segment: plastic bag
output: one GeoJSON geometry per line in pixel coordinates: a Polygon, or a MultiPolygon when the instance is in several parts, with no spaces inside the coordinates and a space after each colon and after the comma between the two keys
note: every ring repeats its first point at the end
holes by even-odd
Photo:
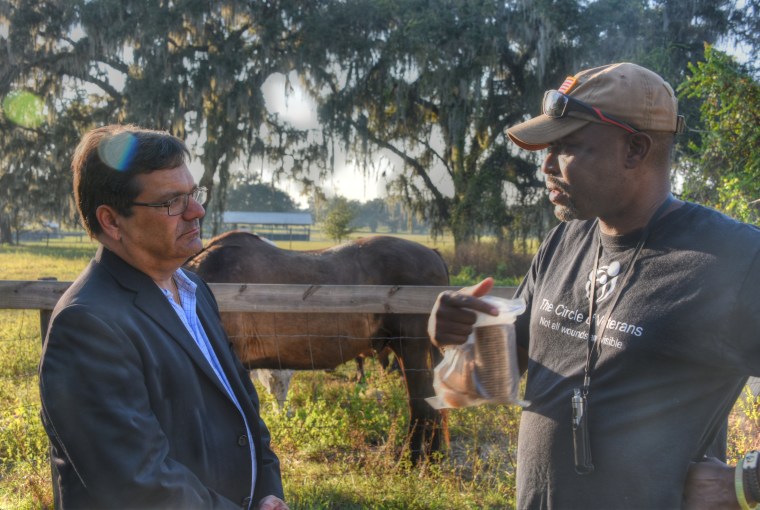
{"type": "Polygon", "coordinates": [[[434,409],[466,407],[490,403],[528,405],[518,397],[520,376],[517,360],[516,341],[514,322],[516,317],[525,311],[526,304],[520,299],[506,299],[490,296],[480,298],[499,309],[499,316],[494,316],[479,312],[472,332],[464,344],[446,348],[442,361],[434,368],[434,384],[435,396],[425,399],[434,409]]]}

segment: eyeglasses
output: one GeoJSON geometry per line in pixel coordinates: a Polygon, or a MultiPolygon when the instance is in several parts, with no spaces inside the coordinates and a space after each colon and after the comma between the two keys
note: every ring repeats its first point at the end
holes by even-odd
{"type": "Polygon", "coordinates": [[[167,201],[160,203],[131,202],[132,205],[151,207],[166,207],[169,216],[174,216],[181,215],[186,211],[189,204],[189,198],[191,197],[198,203],[203,204],[207,197],[207,189],[204,187],[196,187],[189,193],[181,194],[167,201]]]}
{"type": "Polygon", "coordinates": [[[639,130],[624,122],[604,113],[599,109],[567,95],[555,90],[550,90],[545,92],[542,108],[544,114],[552,118],[561,118],[566,116],[569,111],[576,111],[586,113],[590,113],[606,124],[610,124],[625,130],[631,133],[638,133],[639,130]]]}

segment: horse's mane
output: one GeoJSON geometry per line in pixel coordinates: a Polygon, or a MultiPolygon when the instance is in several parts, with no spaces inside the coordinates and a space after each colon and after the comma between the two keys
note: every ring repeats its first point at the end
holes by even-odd
{"type": "Polygon", "coordinates": [[[234,230],[225,232],[214,237],[198,252],[184,261],[183,266],[184,266],[190,263],[200,256],[210,248],[229,237],[238,236],[251,236],[268,243],[274,245],[271,241],[258,235],[258,234],[240,230],[234,230]]]}

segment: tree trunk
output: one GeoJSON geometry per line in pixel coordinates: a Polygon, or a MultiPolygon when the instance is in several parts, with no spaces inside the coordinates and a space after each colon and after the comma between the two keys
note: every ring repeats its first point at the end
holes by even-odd
{"type": "Polygon", "coordinates": [[[0,216],[0,244],[13,244],[13,238],[9,220],[6,216],[0,216]]]}

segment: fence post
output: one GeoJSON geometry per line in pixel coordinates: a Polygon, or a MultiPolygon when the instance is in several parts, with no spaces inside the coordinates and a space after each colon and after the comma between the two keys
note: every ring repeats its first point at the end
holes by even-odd
{"type": "MultiPolygon", "coordinates": [[[[55,489],[55,485],[58,473],[53,461],[52,452],[52,446],[49,442],[49,459],[51,471],[51,483],[53,487],[54,509],[60,509],[60,503],[58,493],[55,489]]],[[[44,343],[46,338],[52,313],[52,309],[40,309],[40,325],[41,341],[44,348],[44,343]]],[[[53,277],[42,277],[37,280],[46,281],[57,281],[57,278],[53,277]]]]}
{"type": "MultiPolygon", "coordinates": [[[[40,309],[40,324],[41,340],[44,345],[44,343],[49,325],[49,323],[52,313],[52,309],[40,309]]],[[[42,277],[37,280],[44,281],[57,281],[57,278],[53,277],[42,277]]]]}

